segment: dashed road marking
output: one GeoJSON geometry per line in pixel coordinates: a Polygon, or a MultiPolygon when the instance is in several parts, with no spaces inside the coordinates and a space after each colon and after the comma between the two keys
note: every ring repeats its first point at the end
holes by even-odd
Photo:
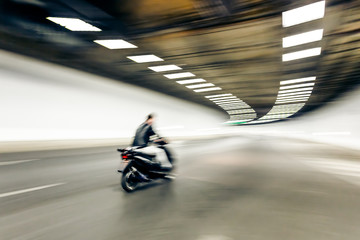
{"type": "Polygon", "coordinates": [[[29,159],[25,160],[20,160],[12,161],[0,162],[0,166],[4,166],[16,164],[28,162],[40,160],[41,159],[29,159]]]}
{"type": "Polygon", "coordinates": [[[0,198],[6,197],[19,194],[35,191],[40,190],[57,186],[65,184],[66,183],[57,183],[48,185],[41,186],[20,190],[15,191],[11,192],[4,193],[0,194],[0,198]]]}

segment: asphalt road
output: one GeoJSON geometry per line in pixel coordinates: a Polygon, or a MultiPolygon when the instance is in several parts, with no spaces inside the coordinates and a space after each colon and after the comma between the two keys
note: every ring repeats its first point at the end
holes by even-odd
{"type": "Polygon", "coordinates": [[[360,156],[357,152],[325,145],[280,139],[247,137],[233,137],[229,138],[174,143],[173,149],[177,156],[178,176],[173,182],[159,181],[130,194],[123,191],[120,185],[120,175],[116,171],[119,164],[119,157],[114,147],[85,149],[4,154],[0,154],[0,240],[14,239],[75,240],[89,239],[180,240],[276,240],[280,239],[303,240],[360,240],[360,156]]]}

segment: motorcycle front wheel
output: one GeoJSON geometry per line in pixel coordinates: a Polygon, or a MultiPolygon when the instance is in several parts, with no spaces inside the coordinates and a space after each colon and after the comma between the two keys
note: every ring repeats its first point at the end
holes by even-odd
{"type": "Polygon", "coordinates": [[[128,192],[131,192],[135,190],[138,184],[139,183],[137,178],[135,174],[132,170],[128,168],[127,171],[124,171],[122,176],[121,183],[123,189],[128,192]]]}

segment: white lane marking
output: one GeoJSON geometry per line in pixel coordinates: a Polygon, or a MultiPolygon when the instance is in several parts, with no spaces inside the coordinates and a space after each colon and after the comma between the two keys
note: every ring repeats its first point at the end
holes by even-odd
{"type": "Polygon", "coordinates": [[[0,166],[3,166],[16,164],[28,162],[40,160],[41,159],[29,159],[25,160],[21,160],[13,161],[0,162],[0,166]]]}
{"type": "Polygon", "coordinates": [[[53,184],[41,186],[36,187],[32,188],[25,189],[11,192],[5,193],[0,194],[0,198],[14,195],[25,193],[33,191],[35,191],[48,188],[57,186],[62,185],[67,183],[56,183],[54,184],[53,184]]]}
{"type": "Polygon", "coordinates": [[[337,177],[348,182],[356,185],[360,185],[360,163],[355,162],[351,161],[342,160],[328,159],[318,159],[314,160],[305,160],[304,162],[312,167],[316,168],[320,171],[332,174],[337,177]]]}

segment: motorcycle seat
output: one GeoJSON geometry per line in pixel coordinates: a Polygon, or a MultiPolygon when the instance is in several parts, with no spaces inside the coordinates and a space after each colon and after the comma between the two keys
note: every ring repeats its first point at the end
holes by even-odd
{"type": "Polygon", "coordinates": [[[147,158],[151,158],[149,159],[156,157],[156,154],[147,154],[140,152],[135,151],[135,152],[137,156],[141,156],[147,158]]]}

